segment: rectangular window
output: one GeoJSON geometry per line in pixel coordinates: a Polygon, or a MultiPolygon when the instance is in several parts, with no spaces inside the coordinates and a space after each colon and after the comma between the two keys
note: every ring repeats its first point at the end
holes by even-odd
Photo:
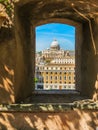
{"type": "Polygon", "coordinates": [[[70,79],[68,80],[71,80],[71,76],[67,77],[70,79]]]}
{"type": "Polygon", "coordinates": [[[66,76],[64,76],[64,80],[66,80],[66,76]]]}
{"type": "Polygon", "coordinates": [[[55,76],[55,80],[57,80],[57,76],[55,76]]]}
{"type": "Polygon", "coordinates": [[[46,80],[48,80],[48,76],[46,76],[46,80]]]}
{"type": "Polygon", "coordinates": [[[50,76],[50,80],[52,80],[52,76],[50,76]]]}
{"type": "Polygon", "coordinates": [[[54,88],[57,89],[57,85],[55,85],[54,88]]]}
{"type": "Polygon", "coordinates": [[[62,77],[60,75],[59,79],[62,80],[62,77]]]}

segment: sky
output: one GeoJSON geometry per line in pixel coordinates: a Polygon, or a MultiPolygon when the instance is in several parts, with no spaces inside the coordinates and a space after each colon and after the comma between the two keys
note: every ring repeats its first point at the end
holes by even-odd
{"type": "Polygon", "coordinates": [[[50,46],[53,40],[56,39],[58,42],[61,48],[65,50],[74,50],[75,48],[75,27],[67,25],[68,24],[53,23],[48,23],[50,24],[46,24],[39,26],[36,27],[36,52],[44,50],[48,48],[50,48],[50,46]]]}

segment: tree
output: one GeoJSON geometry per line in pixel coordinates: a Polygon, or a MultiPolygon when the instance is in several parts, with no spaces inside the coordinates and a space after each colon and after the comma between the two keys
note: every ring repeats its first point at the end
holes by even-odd
{"type": "Polygon", "coordinates": [[[37,83],[38,82],[38,78],[34,78],[34,82],[37,83]]]}

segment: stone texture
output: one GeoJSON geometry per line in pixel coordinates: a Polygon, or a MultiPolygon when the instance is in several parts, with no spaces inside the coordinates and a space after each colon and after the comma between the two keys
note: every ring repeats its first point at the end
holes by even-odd
{"type": "Polygon", "coordinates": [[[0,6],[0,29],[3,24],[5,20],[6,22],[6,20],[8,17],[5,11],[5,9],[3,5],[1,3],[0,6]]]}
{"type": "MultiPolygon", "coordinates": [[[[80,30],[76,32],[76,36],[78,39],[78,41],[76,37],[77,46],[78,45],[76,48],[76,63],[77,63],[76,67],[77,81],[76,79],[77,88],[81,93],[83,95],[89,96],[90,98],[94,98],[94,101],[98,99],[97,85],[98,87],[98,53],[97,55],[98,49],[97,35],[98,29],[98,1],[96,0],[84,0],[80,1],[76,0],[75,1],[69,0],[68,1],[62,0],[37,0],[39,1],[32,0],[28,1],[28,0],[21,1],[23,0],[17,0],[19,1],[15,1],[15,5],[14,15],[15,13],[14,22],[14,27],[13,29],[12,27],[10,32],[14,31],[13,35],[9,36],[9,34],[13,34],[9,32],[9,28],[7,28],[8,35],[5,35],[7,33],[2,33],[2,29],[0,29],[0,42],[1,50],[5,50],[4,51],[0,51],[1,61],[1,65],[6,63],[10,64],[10,69],[13,70],[14,74],[15,75],[11,77],[11,83],[8,84],[13,84],[13,92],[9,90],[7,85],[9,81],[8,82],[9,76],[7,75],[5,74],[5,69],[3,73],[2,70],[3,72],[2,66],[0,69],[1,73],[1,80],[0,82],[2,90],[1,92],[3,95],[7,95],[4,92],[7,87],[8,91],[8,97],[9,97],[14,94],[14,101],[16,102],[20,102],[32,94],[32,83],[33,85],[33,90],[34,88],[34,84],[33,79],[34,75],[35,59],[35,27],[46,23],[55,22],[67,23],[76,27],[80,30]],[[9,59],[8,58],[8,57],[10,53],[9,44],[12,40],[13,42],[10,48],[14,48],[11,51],[11,55],[9,59]],[[6,75],[7,83],[4,81],[2,77],[6,77],[4,76],[6,75]],[[33,65],[32,62],[32,56],[33,58],[33,65]],[[74,23],[79,23],[77,24],[72,24],[74,23]],[[10,41],[8,42],[4,42],[6,41],[10,41]],[[69,22],[72,21],[74,22],[69,22]]],[[[6,98],[5,101],[1,100],[1,103],[5,102],[7,103],[9,102],[9,98],[6,98]]],[[[4,98],[2,95],[0,99],[4,98]]],[[[10,101],[13,102],[13,100],[10,101]]]]}
{"type": "Polygon", "coordinates": [[[15,47],[16,49],[15,45],[15,41],[16,40],[12,39],[8,41],[6,40],[2,43],[0,45],[0,102],[3,103],[11,103],[15,101],[14,94],[15,96],[14,89],[14,78],[15,62],[15,58],[16,54],[15,47]]]}
{"type": "Polygon", "coordinates": [[[17,112],[13,113],[9,112],[8,113],[2,112],[0,114],[0,126],[2,130],[96,130],[96,128],[98,125],[98,111],[92,110],[82,110],[77,109],[73,110],[75,111],[71,110],[65,112],[53,113],[47,112],[49,113],[43,112],[34,113],[28,112],[17,112]]]}
{"type": "MultiPolygon", "coordinates": [[[[45,0],[47,1],[37,1],[31,0],[29,4],[29,2],[25,0],[24,2],[20,1],[16,3],[17,13],[19,19],[21,19],[22,20],[18,22],[23,26],[21,26],[23,29],[25,25],[26,28],[28,25],[26,22],[22,25],[22,24],[24,20],[25,15],[27,15],[27,20],[25,18],[25,21],[27,21],[30,20],[32,24],[33,28],[33,32],[35,31],[35,27],[46,23],[54,22],[58,22],[70,24],[75,26],[79,31],[76,31],[76,56],[76,84],[77,90],[79,90],[80,91],[82,95],[86,95],[92,98],[93,98],[93,94],[95,89],[95,84],[98,71],[97,70],[95,66],[95,65],[98,66],[98,64],[95,59],[98,57],[95,52],[98,51],[97,50],[96,45],[97,47],[97,41],[94,36],[93,34],[95,33],[93,29],[94,25],[95,22],[96,24],[96,31],[98,31],[97,24],[95,19],[97,16],[98,11],[97,7],[98,3],[97,0],[93,1],[84,1],[86,0],[79,1],[75,0],[74,2],[70,0],[71,1],[67,1],[61,0],[62,1],[57,0],[54,2],[53,0],[49,1],[45,0]],[[66,21],[66,19],[73,21],[75,22],[66,21]],[[72,23],[77,22],[78,24],[76,25],[72,23]],[[19,10],[19,15],[18,13],[19,10]],[[20,13],[21,11],[21,15],[20,13]],[[87,38],[86,36],[87,34],[87,38]]],[[[35,45],[35,40],[34,42],[35,36],[35,34],[32,34],[31,36],[31,40],[33,36],[33,43],[31,44],[35,45]]],[[[25,29],[26,35],[27,33],[27,29],[25,29]]],[[[33,68],[33,73],[34,71],[34,66],[33,68]]],[[[31,55],[33,55],[34,58],[34,53],[31,55]]],[[[29,30],[28,33],[29,34],[30,34],[29,30]]],[[[34,52],[34,50],[35,51],[33,47],[33,51],[34,52]]],[[[35,60],[33,59],[33,63],[35,60]]],[[[29,38],[28,36],[27,40],[29,38]]]]}
{"type": "MultiPolygon", "coordinates": [[[[32,94],[32,79],[32,72],[34,78],[34,63],[32,66],[32,52],[33,54],[33,63],[35,62],[34,58],[35,54],[35,28],[36,26],[51,22],[58,22],[58,20],[65,23],[63,20],[67,19],[76,22],[81,23],[82,27],[80,33],[76,31],[76,34],[79,33],[78,38],[82,43],[78,45],[77,49],[79,70],[80,82],[77,87],[81,90],[81,95],[85,95],[96,100],[98,100],[98,0],[80,0],[82,1],[76,0],[44,0],[16,0],[15,7],[14,28],[0,28],[0,103],[11,103],[20,102],[32,94]],[[33,65],[33,70],[31,69],[33,65]],[[15,31],[15,33],[12,32],[15,31]]],[[[24,104],[0,105],[0,110],[4,112],[0,112],[0,129],[3,130],[47,130],[94,130],[98,125],[98,102],[94,102],[91,100],[84,100],[80,101],[76,101],[71,104],[62,104],[64,105],[58,104],[27,104],[29,105],[24,104]]],[[[0,26],[2,25],[2,21],[0,21],[0,26]]],[[[69,24],[71,23],[67,21],[69,24]]]]}

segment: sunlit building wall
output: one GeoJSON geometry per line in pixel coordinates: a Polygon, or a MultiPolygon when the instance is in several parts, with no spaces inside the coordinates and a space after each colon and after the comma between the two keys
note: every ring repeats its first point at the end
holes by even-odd
{"type": "Polygon", "coordinates": [[[60,46],[56,40],[54,41],[53,41],[50,47],[50,49],[43,50],[40,54],[36,54],[36,63],[35,76],[37,80],[37,81],[35,85],[35,89],[51,90],[56,89],[60,89],[58,90],[65,89],[71,89],[71,90],[75,89],[75,60],[74,51],[66,51],[62,49],[60,49],[60,46]]]}

